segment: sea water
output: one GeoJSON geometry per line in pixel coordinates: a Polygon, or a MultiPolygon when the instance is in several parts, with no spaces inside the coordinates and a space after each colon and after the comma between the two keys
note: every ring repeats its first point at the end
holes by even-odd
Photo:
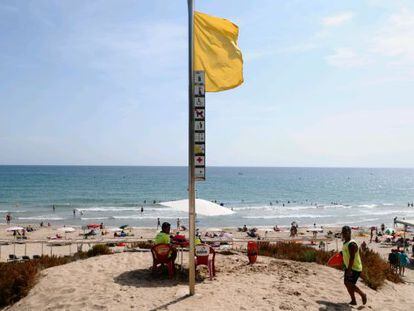
{"type": "MultiPolygon", "coordinates": [[[[233,215],[213,217],[197,216],[197,223],[199,227],[214,226],[232,227],[237,226],[283,226],[295,221],[302,225],[378,225],[382,223],[392,224],[393,218],[414,218],[414,207],[408,206],[414,199],[414,169],[350,168],[281,168],[207,167],[207,181],[197,183],[197,197],[221,203],[235,212],[233,215]]],[[[177,218],[181,218],[181,223],[186,224],[188,215],[159,205],[158,202],[187,198],[187,167],[63,166],[0,166],[0,216],[10,212],[15,223],[41,223],[82,225],[102,222],[106,225],[124,225],[151,227],[155,226],[158,218],[162,221],[168,221],[174,224],[177,218]],[[141,206],[144,210],[141,214],[141,206]]]]}

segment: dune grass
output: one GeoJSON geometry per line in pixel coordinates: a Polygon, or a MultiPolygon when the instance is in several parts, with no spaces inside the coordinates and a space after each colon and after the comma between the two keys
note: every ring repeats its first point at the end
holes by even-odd
{"type": "MultiPolygon", "coordinates": [[[[325,251],[316,249],[310,246],[303,245],[299,243],[289,242],[279,242],[275,243],[265,242],[259,242],[258,245],[259,251],[259,255],[268,256],[281,259],[286,259],[303,262],[314,262],[322,265],[326,265],[329,259],[335,252],[333,251],[325,251]]],[[[386,280],[396,283],[402,282],[402,279],[391,269],[386,261],[382,259],[379,254],[370,250],[360,253],[363,266],[361,277],[364,283],[369,287],[375,290],[379,289],[384,284],[386,280]]]]}
{"type": "Polygon", "coordinates": [[[86,252],[79,252],[71,256],[60,257],[54,256],[43,256],[38,259],[36,259],[25,261],[0,263],[0,308],[10,305],[18,301],[27,295],[30,290],[37,282],[40,270],[41,271],[48,268],[65,264],[78,260],[100,255],[110,254],[112,252],[107,245],[97,244],[93,248],[86,252]]]}

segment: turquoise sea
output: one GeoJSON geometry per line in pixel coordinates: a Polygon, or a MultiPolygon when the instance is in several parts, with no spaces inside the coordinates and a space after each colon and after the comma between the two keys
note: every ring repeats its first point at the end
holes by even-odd
{"type": "MultiPolygon", "coordinates": [[[[367,225],[384,223],[391,224],[394,217],[405,218],[414,218],[414,207],[408,206],[414,199],[414,169],[350,168],[260,168],[238,167],[208,167],[206,182],[197,182],[197,197],[210,200],[217,200],[235,211],[234,215],[215,217],[198,217],[198,226],[261,226],[288,225],[294,220],[303,225],[340,225],[344,224],[367,225]]],[[[108,225],[154,226],[158,217],[163,221],[174,222],[178,216],[185,224],[187,215],[158,205],[156,202],[187,198],[187,167],[68,166],[0,166],[0,216],[10,212],[15,223],[35,223],[44,222],[80,225],[95,222],[103,222],[108,225]],[[51,209],[55,204],[55,212],[51,209]],[[141,206],[145,210],[141,214],[141,206]],[[76,216],[72,215],[75,208],[76,216]]]]}

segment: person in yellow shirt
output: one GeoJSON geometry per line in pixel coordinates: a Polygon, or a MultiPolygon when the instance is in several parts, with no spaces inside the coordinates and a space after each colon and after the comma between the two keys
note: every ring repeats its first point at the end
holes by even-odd
{"type": "Polygon", "coordinates": [[[365,305],[367,301],[367,295],[360,289],[356,286],[357,281],[362,271],[362,264],[358,247],[356,241],[351,239],[351,228],[348,226],[344,226],[342,229],[342,237],[344,241],[342,251],[343,261],[345,268],[344,283],[351,298],[350,305],[357,305],[355,295],[355,291],[361,296],[363,304],[365,305]]]}
{"type": "Polygon", "coordinates": [[[155,240],[155,244],[170,244],[170,230],[171,226],[168,222],[164,222],[161,227],[161,231],[156,235],[155,240]]]}
{"type": "MultiPolygon", "coordinates": [[[[171,244],[170,233],[171,226],[168,222],[164,222],[161,227],[161,231],[156,235],[155,240],[155,245],[162,244],[171,244]]],[[[173,247],[170,255],[168,256],[174,261],[177,255],[176,249],[173,247]]]]}

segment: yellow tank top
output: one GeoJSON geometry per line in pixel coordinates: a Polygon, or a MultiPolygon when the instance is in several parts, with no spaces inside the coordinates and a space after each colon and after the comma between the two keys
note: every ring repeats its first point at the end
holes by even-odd
{"type": "MultiPolygon", "coordinates": [[[[343,261],[346,267],[347,269],[349,265],[350,256],[349,247],[350,242],[351,243],[353,243],[358,244],[354,241],[356,240],[351,240],[346,243],[343,244],[342,254],[343,256],[343,261]]],[[[359,248],[358,246],[358,249],[356,253],[355,252],[355,256],[352,268],[351,269],[355,271],[361,272],[362,270],[362,262],[360,257],[359,248]]]]}

